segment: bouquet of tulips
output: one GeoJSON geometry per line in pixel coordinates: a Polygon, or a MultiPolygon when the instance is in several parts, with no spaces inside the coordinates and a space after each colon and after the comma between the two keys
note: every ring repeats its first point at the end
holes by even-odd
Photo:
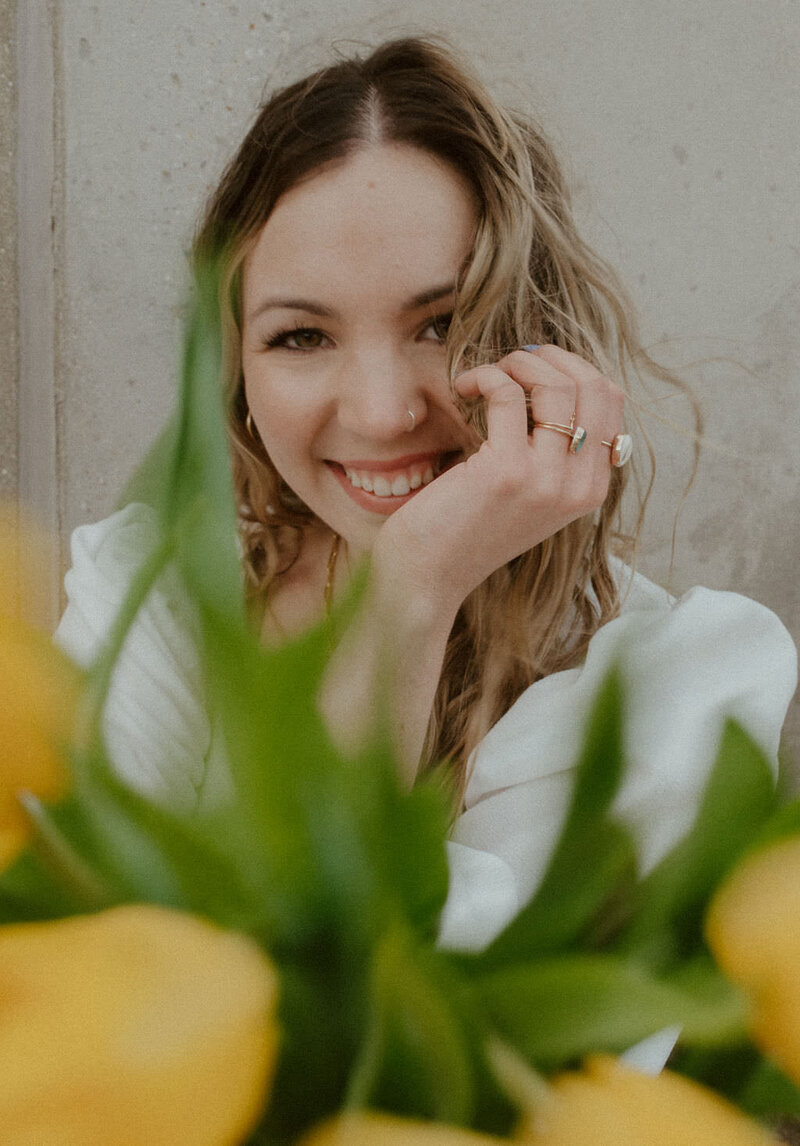
{"type": "MultiPolygon", "coordinates": [[[[435,940],[449,881],[445,849],[450,797],[443,774],[434,770],[405,792],[384,737],[349,759],[332,746],[314,704],[330,636],[320,630],[277,652],[263,651],[245,621],[221,399],[214,281],[198,286],[188,322],[180,404],[170,432],[139,473],[136,495],[157,509],[161,541],[139,571],[101,658],[88,673],[80,672],[19,618],[12,588],[13,558],[0,585],[0,1121],[3,1146],[295,1146],[467,1146],[512,1141],[533,1146],[709,1146],[775,1142],[779,1125],[800,1115],[800,805],[776,794],[768,762],[741,728],[728,724],[695,824],[678,846],[646,878],[638,875],[633,841],[609,811],[623,772],[624,689],[613,673],[596,699],[563,832],[535,897],[486,951],[468,955],[442,951],[435,940]],[[199,618],[210,701],[223,730],[235,796],[211,811],[185,813],[154,805],[127,787],[109,766],[100,721],[115,660],[141,604],[167,565],[177,570],[199,618]],[[650,1078],[618,1058],[623,1049],[671,1025],[682,1033],[669,1070],[650,1078]]],[[[5,526],[4,552],[33,545],[5,526]]]]}

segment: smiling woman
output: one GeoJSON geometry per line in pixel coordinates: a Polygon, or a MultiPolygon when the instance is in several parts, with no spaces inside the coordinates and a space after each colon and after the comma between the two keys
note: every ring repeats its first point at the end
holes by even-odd
{"type": "MultiPolygon", "coordinates": [[[[327,67],[269,98],[207,205],[193,248],[196,268],[218,268],[229,425],[244,563],[262,641],[277,646],[322,618],[363,555],[370,555],[370,587],[332,658],[320,703],[332,734],[346,748],[364,741],[387,689],[399,767],[409,784],[429,762],[447,760],[459,794],[450,849],[451,887],[440,938],[451,946],[480,947],[496,934],[537,886],[563,821],[586,714],[603,674],[619,656],[629,681],[629,769],[617,809],[637,833],[642,867],[650,868],[690,825],[728,713],[743,722],[773,760],[796,674],[795,647],[773,613],[739,596],[696,589],[677,602],[622,563],[619,511],[631,441],[625,432],[625,396],[638,373],[678,383],[642,350],[630,305],[610,269],[577,234],[564,181],[548,140],[531,120],[500,107],[464,63],[432,39],[402,39],[327,67]]],[[[203,705],[203,684],[189,626],[168,592],[152,595],[112,691],[106,722],[113,755],[130,782],[160,798],[210,798],[224,780],[224,756],[203,705]]],[[[119,596],[148,545],[147,511],[135,506],[77,533],[60,642],[84,662],[99,648],[119,596]]]]}

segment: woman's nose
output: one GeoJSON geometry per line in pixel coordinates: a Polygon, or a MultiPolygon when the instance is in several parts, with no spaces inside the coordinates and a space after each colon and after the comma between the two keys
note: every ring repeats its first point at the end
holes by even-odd
{"type": "Polygon", "coordinates": [[[390,441],[418,427],[425,415],[427,407],[424,395],[424,380],[415,366],[398,356],[383,354],[372,354],[344,363],[338,389],[338,419],[341,426],[359,437],[375,441],[390,441]]]}

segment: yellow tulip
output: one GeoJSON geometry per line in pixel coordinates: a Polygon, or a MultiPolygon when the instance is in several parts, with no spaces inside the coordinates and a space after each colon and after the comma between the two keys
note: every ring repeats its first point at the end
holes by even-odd
{"type": "Polygon", "coordinates": [[[57,547],[54,541],[22,510],[15,504],[4,500],[0,502],[0,613],[18,619],[24,615],[27,622],[43,624],[42,601],[48,591],[48,571],[57,566],[57,547]]]}
{"type": "Polygon", "coordinates": [[[242,1142],[259,1117],[272,1076],[278,1041],[275,1013],[277,977],[268,959],[254,942],[194,916],[154,905],[136,904],[56,921],[0,926],[0,1138],[4,1146],[229,1146],[242,1142]]]}
{"type": "MultiPolygon", "coordinates": [[[[4,594],[0,608],[0,873],[27,843],[30,827],[16,796],[22,790],[27,790],[44,800],[55,800],[66,790],[67,769],[58,749],[71,733],[80,680],[78,669],[55,649],[48,638],[21,620],[14,595],[11,575],[7,566],[0,573],[0,589],[4,594]]],[[[0,514],[0,541],[11,536],[7,518],[0,514]]],[[[13,554],[17,540],[10,548],[13,554]]]]}
{"type": "Polygon", "coordinates": [[[516,1141],[527,1146],[693,1146],[775,1146],[775,1140],[765,1130],[719,1096],[682,1076],[666,1071],[654,1078],[624,1066],[612,1057],[597,1055],[586,1061],[584,1072],[565,1073],[553,1079],[548,1095],[528,1118],[520,1130],[516,1141]]]}
{"type": "Polygon", "coordinates": [[[303,1138],[299,1146],[497,1146],[506,1140],[443,1124],[402,1118],[376,1112],[365,1111],[357,1113],[342,1115],[323,1124],[303,1138]]]}
{"type": "Polygon", "coordinates": [[[713,900],[706,921],[706,933],[709,944],[720,966],[728,976],[746,992],[752,1002],[751,1031],[754,1042],[800,1085],[800,835],[776,842],[749,857],[736,868],[713,900]]]}

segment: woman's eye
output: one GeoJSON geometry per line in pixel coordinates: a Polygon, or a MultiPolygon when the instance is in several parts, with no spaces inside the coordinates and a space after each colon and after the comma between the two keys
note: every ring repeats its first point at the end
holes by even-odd
{"type": "Polygon", "coordinates": [[[291,330],[279,332],[267,341],[267,345],[271,348],[280,346],[295,350],[312,350],[320,347],[325,336],[322,331],[315,328],[296,328],[291,330]]]}
{"type": "Polygon", "coordinates": [[[423,331],[423,339],[444,342],[453,318],[453,313],[447,313],[435,317],[426,326],[423,331]]]}

